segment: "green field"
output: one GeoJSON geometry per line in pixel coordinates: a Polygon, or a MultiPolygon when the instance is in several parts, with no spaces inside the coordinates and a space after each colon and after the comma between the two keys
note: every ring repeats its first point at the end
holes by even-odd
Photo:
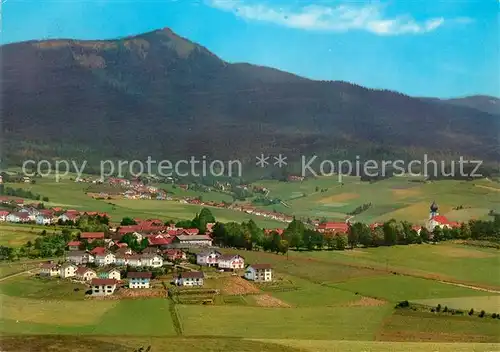
{"type": "Polygon", "coordinates": [[[464,283],[477,284],[487,287],[500,288],[500,276],[490,274],[497,271],[500,263],[500,253],[499,249],[475,247],[446,242],[434,245],[428,244],[371,248],[341,251],[296,252],[295,255],[305,259],[313,258],[327,263],[329,262],[362,265],[383,270],[394,270],[402,273],[418,275],[424,277],[432,277],[443,280],[459,281],[464,283]]]}
{"type": "Polygon", "coordinates": [[[430,297],[437,298],[469,296],[484,296],[484,292],[472,290],[467,288],[458,287],[430,280],[407,276],[393,275],[388,274],[372,277],[359,278],[350,280],[346,282],[333,284],[333,286],[339,289],[358,292],[362,295],[383,299],[393,302],[405,300],[412,301],[430,297]]]}
{"type": "Polygon", "coordinates": [[[383,319],[391,314],[391,307],[384,306],[378,307],[361,307],[349,308],[345,307],[331,308],[297,308],[293,309],[285,308],[239,307],[215,306],[208,307],[188,306],[178,306],[179,315],[182,322],[184,336],[224,336],[254,338],[269,338],[322,339],[371,340],[375,338],[374,333],[382,323],[383,319]],[[208,320],[212,322],[209,324],[202,324],[208,320]]]}
{"type": "Polygon", "coordinates": [[[468,297],[457,297],[437,299],[427,299],[415,300],[416,303],[418,303],[430,306],[436,306],[439,304],[444,308],[445,306],[452,309],[459,309],[466,310],[473,309],[478,312],[482,310],[489,313],[496,313],[500,312],[500,295],[491,296],[485,295],[474,297],[466,296],[468,297]]]}
{"type": "Polygon", "coordinates": [[[410,351],[421,352],[437,351],[442,352],[490,352],[498,350],[498,344],[484,343],[465,343],[399,342],[318,340],[279,339],[253,339],[209,337],[192,337],[188,338],[176,337],[162,337],[142,338],[121,336],[120,338],[64,336],[3,336],[2,344],[6,351],[20,351],[89,352],[111,351],[116,352],[129,352],[141,347],[151,346],[151,350],[155,352],[199,352],[201,347],[205,351],[212,352],[227,351],[250,352],[258,351],[275,352],[318,352],[331,351],[354,352],[366,351],[375,352],[406,352],[410,351]]]}
{"type": "MultiPolygon", "coordinates": [[[[290,208],[281,207],[277,210],[287,212],[305,218],[322,218],[343,220],[348,212],[365,203],[372,203],[372,207],[355,217],[356,221],[368,222],[384,221],[393,218],[400,220],[405,220],[415,223],[423,223],[428,217],[430,204],[435,200],[439,204],[441,214],[448,216],[450,220],[459,221],[466,221],[472,219],[488,218],[487,214],[492,209],[500,212],[500,194],[495,190],[500,188],[497,183],[485,180],[469,182],[448,180],[425,183],[420,183],[409,177],[395,177],[373,183],[362,182],[356,177],[343,177],[340,184],[336,175],[332,177],[322,177],[299,182],[260,181],[254,184],[270,189],[269,198],[277,198],[286,201],[290,208]],[[453,210],[453,207],[464,206],[462,210],[453,210]],[[299,192],[302,196],[298,197],[299,192]]],[[[267,210],[277,206],[269,206],[267,210]]]]}
{"type": "Polygon", "coordinates": [[[26,260],[10,262],[0,262],[0,279],[35,268],[40,264],[40,262],[48,260],[50,258],[47,258],[43,260],[38,259],[34,260],[26,260]]]}
{"type": "MultiPolygon", "coordinates": [[[[142,218],[159,218],[165,220],[178,220],[191,219],[201,210],[201,206],[189,204],[184,204],[174,201],[142,200],[123,199],[101,200],[94,199],[84,193],[89,185],[67,181],[56,182],[50,179],[41,179],[35,184],[13,184],[12,187],[18,188],[23,188],[48,197],[50,201],[45,205],[62,207],[66,209],[74,209],[82,211],[92,211],[107,212],[111,217],[112,221],[119,222],[123,217],[142,218]]],[[[225,222],[231,221],[235,221],[239,222],[253,219],[259,226],[272,228],[285,227],[284,223],[227,209],[219,208],[210,208],[217,220],[225,222]]],[[[216,201],[227,200],[226,195],[220,194],[220,196],[215,192],[209,193],[196,193],[209,200],[211,194],[216,201]]],[[[182,195],[181,191],[177,188],[177,194],[182,195]]]]}
{"type": "Polygon", "coordinates": [[[16,247],[20,246],[24,244],[28,241],[33,241],[44,229],[48,234],[55,233],[60,232],[51,227],[46,227],[35,225],[25,225],[4,223],[0,223],[0,245],[16,247]]]}
{"type": "MultiPolygon", "coordinates": [[[[426,308],[421,311],[394,309],[395,303],[402,301],[467,310],[471,308],[493,312],[499,304],[498,293],[479,291],[483,287],[500,291],[500,278],[497,274],[500,257],[498,250],[447,242],[434,245],[413,245],[337,251],[290,252],[286,255],[222,248],[225,253],[239,253],[249,263],[270,263],[273,267],[274,282],[270,284],[250,284],[239,286],[235,277],[208,271],[207,288],[218,288],[223,292],[214,299],[213,305],[201,305],[199,298],[206,298],[203,291],[178,301],[164,298],[145,299],[97,300],[85,298],[85,286],[56,279],[39,279],[23,274],[0,281],[1,305],[0,333],[5,336],[2,347],[8,350],[67,351],[92,350],[129,351],[149,344],[156,351],[297,351],[489,351],[499,350],[500,319],[432,313],[426,308]]],[[[374,205],[355,219],[366,221],[380,221],[391,217],[417,222],[426,218],[429,204],[435,199],[443,213],[453,220],[484,217],[490,209],[500,209],[499,193],[491,190],[489,181],[415,183],[403,178],[386,180],[371,184],[359,182],[358,178],[344,178],[343,185],[330,177],[294,183],[263,181],[257,183],[270,189],[270,197],[282,198],[290,207],[279,205],[267,208],[313,218],[344,219],[346,213],[367,202],[374,205]],[[467,209],[451,210],[461,204],[467,209]]],[[[167,219],[190,219],[201,207],[169,201],[113,199],[104,201],[92,199],[84,194],[85,185],[66,181],[59,184],[49,180],[37,180],[37,184],[19,185],[50,198],[52,205],[83,210],[106,211],[118,222],[124,216],[167,219]]],[[[35,234],[41,228],[15,225],[0,225],[0,240],[5,244],[26,243],[28,234],[35,234]]],[[[225,209],[212,208],[217,220],[241,222],[252,218],[262,227],[283,227],[282,223],[225,209]]],[[[0,277],[33,268],[37,262],[0,264],[0,277]]],[[[198,193],[206,200],[223,200],[227,195],[216,193],[198,193]]],[[[187,191],[186,195],[197,196],[196,192],[187,191]]],[[[177,195],[185,192],[175,188],[177,195]]]]}
{"type": "MultiPolygon", "coordinates": [[[[355,220],[369,223],[384,221],[392,218],[423,224],[428,217],[430,204],[435,200],[440,208],[440,213],[455,221],[466,221],[472,219],[487,219],[489,210],[500,211],[500,193],[496,191],[499,187],[495,182],[483,180],[475,181],[455,181],[451,180],[422,183],[408,177],[395,177],[373,183],[362,182],[356,177],[343,177],[341,184],[336,177],[321,177],[300,182],[259,181],[252,184],[269,188],[269,198],[278,198],[286,202],[287,206],[280,204],[259,207],[268,211],[277,211],[303,218],[337,220],[344,220],[347,214],[361,205],[368,203],[373,204],[367,210],[355,216],[355,220]],[[453,210],[460,205],[463,209],[453,210]]],[[[49,197],[50,201],[49,205],[76,209],[108,212],[116,222],[125,216],[138,217],[156,217],[173,220],[192,218],[196,212],[200,210],[199,206],[169,201],[115,199],[101,200],[93,199],[83,193],[90,185],[64,180],[58,183],[52,178],[38,179],[36,184],[18,184],[12,185],[49,197]]],[[[283,223],[226,209],[213,208],[214,214],[222,221],[240,221],[252,218],[262,227],[284,227],[283,223]]],[[[190,190],[185,191],[179,188],[164,184],[161,187],[174,192],[174,197],[201,197],[206,200],[231,202],[232,196],[217,192],[197,192],[190,190]]]]}

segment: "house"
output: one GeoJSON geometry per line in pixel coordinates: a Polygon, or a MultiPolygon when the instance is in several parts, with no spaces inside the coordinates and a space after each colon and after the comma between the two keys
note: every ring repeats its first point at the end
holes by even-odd
{"type": "Polygon", "coordinates": [[[59,276],[60,272],[59,269],[59,265],[58,265],[54,263],[45,263],[40,266],[40,275],[43,276],[48,276],[50,277],[59,276]]]}
{"type": "Polygon", "coordinates": [[[0,211],[0,221],[5,222],[3,221],[7,221],[6,219],[9,214],[9,212],[7,211],[0,211]]]}
{"type": "Polygon", "coordinates": [[[112,295],[116,289],[117,284],[117,280],[113,279],[101,279],[95,278],[91,280],[92,294],[92,296],[101,296],[112,295]]]}
{"type": "Polygon", "coordinates": [[[231,255],[222,255],[218,257],[218,267],[221,269],[230,269],[228,270],[243,269],[244,267],[244,258],[236,254],[237,255],[233,255],[229,254],[231,255]]]}
{"type": "Polygon", "coordinates": [[[116,254],[115,257],[115,265],[120,266],[127,266],[127,265],[135,267],[142,266],[142,255],[131,253],[133,254],[116,254]]]}
{"type": "Polygon", "coordinates": [[[209,251],[204,251],[197,254],[196,261],[197,265],[208,266],[217,266],[218,264],[218,259],[222,254],[219,252],[215,250],[207,250],[209,251]]]}
{"type": "Polygon", "coordinates": [[[169,250],[165,250],[164,253],[167,259],[168,260],[172,262],[176,260],[186,260],[187,258],[186,253],[181,250],[177,249],[167,249],[169,250]]]}
{"type": "Polygon", "coordinates": [[[69,241],[67,245],[69,250],[72,251],[78,251],[82,243],[79,241],[69,241]]]}
{"type": "Polygon", "coordinates": [[[173,241],[173,243],[174,243],[181,246],[192,247],[207,247],[212,246],[212,238],[208,235],[177,235],[173,241]]]}
{"type": "Polygon", "coordinates": [[[90,243],[94,241],[95,240],[104,240],[105,236],[104,232],[82,232],[80,235],[80,239],[85,239],[90,243]]]}
{"type": "Polygon", "coordinates": [[[204,275],[203,272],[193,271],[191,272],[186,272],[180,273],[178,277],[175,281],[175,284],[179,286],[203,286],[204,275]]]}
{"type": "Polygon", "coordinates": [[[107,251],[108,250],[104,247],[96,247],[90,251],[90,255],[91,254],[95,256],[100,254],[101,255],[105,254],[107,251]]]}
{"type": "Polygon", "coordinates": [[[163,235],[159,234],[160,235],[149,236],[148,239],[148,245],[152,247],[157,247],[166,246],[170,244],[172,242],[173,238],[171,238],[167,235],[163,235]]]}
{"type": "Polygon", "coordinates": [[[112,264],[116,262],[116,259],[115,254],[112,253],[107,250],[103,251],[105,252],[100,252],[97,254],[95,254],[95,261],[94,259],[95,264],[99,266],[103,266],[112,264]]]}
{"type": "Polygon", "coordinates": [[[317,228],[317,231],[321,233],[347,233],[349,229],[349,224],[345,222],[327,222],[325,223],[319,224],[317,228]]]}
{"type": "Polygon", "coordinates": [[[76,272],[78,268],[77,266],[71,263],[66,263],[62,265],[60,269],[60,276],[63,278],[68,278],[76,276],[76,272]]]}
{"type": "Polygon", "coordinates": [[[248,280],[259,282],[268,282],[272,281],[272,269],[270,264],[254,264],[248,266],[245,272],[245,278],[248,280]]]}
{"type": "Polygon", "coordinates": [[[108,277],[110,279],[121,280],[121,274],[120,270],[116,269],[117,268],[113,268],[107,271],[108,277]]]}
{"type": "Polygon", "coordinates": [[[40,215],[36,215],[35,220],[36,224],[43,225],[48,225],[52,223],[53,222],[53,218],[51,215],[39,214],[40,215]]]}
{"type": "Polygon", "coordinates": [[[97,276],[98,276],[98,278],[106,279],[110,279],[121,280],[121,271],[116,268],[112,268],[112,269],[105,271],[99,272],[97,276]]]}
{"type": "Polygon", "coordinates": [[[11,213],[6,216],[6,220],[7,222],[18,223],[26,223],[30,221],[30,216],[28,213],[24,212],[14,212],[16,213],[11,213]]]}
{"type": "Polygon", "coordinates": [[[84,281],[89,281],[97,277],[97,275],[95,271],[89,268],[84,267],[80,267],[76,270],[76,274],[75,277],[77,280],[84,281]]]}
{"type": "Polygon", "coordinates": [[[129,280],[129,288],[149,288],[150,286],[150,281],[152,276],[152,272],[129,272],[127,273],[127,277],[129,280]]]}
{"type": "Polygon", "coordinates": [[[85,251],[70,251],[66,253],[66,261],[68,261],[78,265],[83,264],[90,263],[94,262],[94,256],[91,254],[85,251]]]}
{"type": "Polygon", "coordinates": [[[155,267],[155,268],[163,266],[163,259],[160,255],[156,254],[143,254],[141,257],[141,262],[142,266],[144,266],[155,267]]]}
{"type": "Polygon", "coordinates": [[[57,219],[59,223],[59,221],[63,223],[71,221],[74,222],[76,222],[80,216],[81,215],[77,212],[76,211],[74,212],[67,211],[66,213],[60,215],[57,219]]]}
{"type": "Polygon", "coordinates": [[[412,227],[412,231],[413,230],[419,235],[420,235],[422,228],[421,226],[417,225],[413,225],[412,227]]]}

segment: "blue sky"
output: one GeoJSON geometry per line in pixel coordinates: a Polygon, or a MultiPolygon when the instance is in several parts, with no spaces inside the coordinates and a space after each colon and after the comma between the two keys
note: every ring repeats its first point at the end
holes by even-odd
{"type": "Polygon", "coordinates": [[[451,97],[478,94],[500,96],[499,0],[425,0],[417,1],[403,0],[381,1],[299,0],[136,0],[2,0],[2,44],[34,39],[66,38],[87,39],[106,39],[136,34],[168,26],[177,33],[203,45],[228,62],[248,62],[277,68],[315,79],[347,81],[369,87],[396,90],[410,95],[421,96],[451,97]]]}

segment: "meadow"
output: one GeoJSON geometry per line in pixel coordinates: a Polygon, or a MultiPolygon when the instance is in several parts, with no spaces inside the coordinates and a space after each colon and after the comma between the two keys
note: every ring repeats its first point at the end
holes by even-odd
{"type": "MultiPolygon", "coordinates": [[[[141,346],[152,346],[152,351],[219,351],[223,350],[287,352],[348,351],[499,351],[500,319],[456,316],[420,311],[394,309],[396,303],[405,300],[433,307],[439,304],[451,308],[499,313],[500,282],[498,274],[499,250],[446,242],[435,245],[413,245],[336,251],[288,252],[287,256],[258,251],[222,249],[224,253],[240,253],[248,263],[268,263],[273,266],[275,281],[271,284],[239,284],[234,277],[223,277],[212,271],[208,272],[207,287],[221,289],[221,294],[212,305],[190,304],[165,298],[109,300],[85,299],[85,286],[56,279],[46,280],[33,278],[28,273],[6,278],[6,276],[36,267],[36,260],[0,265],[0,287],[2,348],[8,351],[38,350],[43,351],[130,351],[141,346]],[[486,293],[479,288],[494,290],[486,293]]],[[[427,217],[429,204],[435,199],[443,213],[453,220],[487,217],[489,209],[500,209],[500,194],[487,187],[499,187],[489,181],[420,183],[401,178],[381,181],[371,184],[347,177],[341,185],[330,177],[294,183],[259,180],[258,184],[270,189],[270,197],[281,197],[288,206],[274,206],[279,210],[313,218],[345,219],[346,213],[369,201],[373,206],[355,217],[359,220],[378,221],[394,217],[400,220],[421,221],[427,217]],[[462,204],[466,209],[452,210],[462,204]]],[[[52,180],[37,180],[37,184],[18,185],[50,198],[50,205],[83,210],[105,211],[111,214],[114,222],[125,216],[168,219],[190,219],[201,207],[168,201],[114,199],[105,201],[92,199],[84,194],[85,185],[67,181],[56,183],[52,180]]],[[[0,225],[0,240],[4,243],[24,243],[39,227],[0,225]]],[[[218,221],[245,221],[252,218],[262,227],[284,227],[281,223],[229,210],[211,208],[218,221]]]]}
{"type": "Polygon", "coordinates": [[[59,230],[53,227],[47,227],[35,225],[24,225],[4,223],[0,223],[0,245],[8,246],[13,247],[18,247],[25,244],[28,241],[34,241],[39,234],[44,230],[45,230],[47,234],[52,234],[59,233],[59,230]]]}
{"type": "Polygon", "coordinates": [[[347,214],[363,204],[369,203],[373,205],[362,213],[355,216],[355,220],[368,223],[385,221],[394,218],[398,220],[405,220],[418,224],[422,224],[428,219],[429,211],[429,205],[435,200],[440,208],[440,213],[455,221],[466,221],[473,218],[480,219],[488,219],[488,214],[490,210],[500,211],[500,184],[495,182],[486,180],[466,181],[457,181],[453,180],[424,182],[417,178],[405,177],[395,177],[371,183],[362,181],[357,177],[344,176],[340,183],[336,175],[332,177],[320,177],[299,182],[259,181],[254,184],[265,187],[270,191],[268,197],[282,199],[289,207],[278,205],[261,207],[268,210],[274,209],[306,218],[325,218],[329,220],[344,220],[347,214]],[[459,210],[453,209],[461,206],[464,208],[459,210]]]}
{"type": "MultiPolygon", "coordinates": [[[[23,183],[12,185],[15,188],[19,187],[47,197],[51,201],[46,203],[46,206],[55,207],[62,207],[66,209],[74,209],[82,211],[94,211],[105,212],[109,214],[113,222],[119,222],[123,217],[142,218],[159,218],[165,220],[179,220],[192,219],[202,208],[201,206],[192,204],[184,204],[174,201],[121,199],[99,200],[86,195],[85,192],[88,188],[88,184],[78,183],[67,180],[56,182],[52,179],[37,179],[37,184],[23,184],[23,183]]],[[[242,222],[252,219],[261,227],[278,228],[282,228],[286,225],[284,223],[228,209],[218,208],[210,208],[219,221],[227,222],[232,221],[242,222]]],[[[220,198],[215,191],[211,193],[197,193],[197,195],[209,195],[213,194],[216,198],[220,198]]],[[[182,191],[177,188],[178,193],[182,191]]],[[[225,195],[221,194],[225,199],[225,195]]]]}
{"type": "Polygon", "coordinates": [[[485,300],[484,293],[466,288],[458,287],[416,277],[395,275],[383,271],[352,267],[292,253],[289,257],[261,252],[246,252],[242,253],[248,262],[269,262],[275,269],[274,283],[255,285],[252,290],[227,289],[228,282],[244,280],[222,275],[219,283],[216,273],[211,273],[206,286],[222,288],[222,296],[212,305],[188,304],[174,304],[171,300],[163,298],[134,300],[91,300],[85,298],[83,286],[58,279],[39,279],[26,275],[16,276],[0,282],[1,317],[0,332],[7,337],[7,346],[19,344],[19,335],[23,335],[41,350],[79,350],[77,345],[94,343],[114,351],[124,351],[135,346],[154,345],[156,351],[173,351],[175,346],[185,345],[186,352],[203,346],[204,350],[220,351],[226,345],[241,351],[256,349],[270,351],[305,351],[332,350],[345,346],[345,340],[353,341],[351,351],[380,350],[397,346],[401,350],[433,351],[466,350],[475,346],[463,342],[482,342],[478,350],[487,350],[488,343],[498,342],[499,321],[490,318],[442,316],[427,312],[408,312],[394,309],[395,302],[406,299],[435,299],[443,302],[452,298],[468,299],[471,306],[485,300]],[[396,345],[390,341],[406,341],[396,345]]]}
{"type": "Polygon", "coordinates": [[[500,290],[500,276],[492,274],[497,272],[500,261],[500,253],[499,249],[475,247],[449,242],[443,242],[435,245],[429,244],[372,248],[358,248],[354,250],[336,251],[292,252],[293,254],[304,258],[320,260],[327,263],[331,262],[365,266],[382,270],[399,272],[403,274],[409,274],[422,277],[432,277],[437,279],[462,282],[500,290]]]}
{"type": "MultiPolygon", "coordinates": [[[[266,187],[269,191],[268,197],[281,199],[286,204],[278,204],[256,207],[269,211],[276,211],[306,219],[326,219],[332,221],[343,221],[349,213],[364,204],[372,203],[368,209],[354,217],[354,220],[368,223],[385,221],[394,218],[398,220],[406,220],[416,224],[423,224],[428,218],[430,204],[435,201],[439,204],[440,213],[455,221],[467,221],[471,219],[489,219],[488,213],[492,210],[500,212],[500,183],[486,180],[466,181],[453,180],[424,182],[419,178],[403,177],[395,177],[372,183],[360,181],[359,177],[344,176],[340,183],[335,176],[310,179],[300,182],[281,182],[273,180],[260,180],[251,185],[266,187]]],[[[57,206],[82,210],[104,211],[110,214],[113,221],[118,221],[125,216],[138,217],[157,217],[176,220],[192,218],[195,213],[200,210],[200,206],[169,201],[116,199],[102,200],[93,199],[85,194],[89,184],[71,182],[68,178],[57,182],[52,178],[38,178],[35,184],[16,184],[11,186],[26,189],[50,198],[49,206],[57,206]]],[[[261,227],[284,227],[283,223],[226,209],[211,208],[220,221],[241,221],[252,218],[261,227]]],[[[228,194],[216,192],[198,192],[191,190],[183,190],[170,184],[162,184],[160,187],[173,192],[174,196],[195,197],[201,196],[203,200],[231,202],[232,198],[228,194]]]]}

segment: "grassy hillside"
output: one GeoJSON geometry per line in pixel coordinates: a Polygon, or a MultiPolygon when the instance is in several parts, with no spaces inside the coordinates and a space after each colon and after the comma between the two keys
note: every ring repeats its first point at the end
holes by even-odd
{"type": "Polygon", "coordinates": [[[279,205],[264,207],[269,210],[274,209],[306,218],[322,218],[343,220],[349,212],[366,203],[373,205],[361,214],[356,215],[354,219],[363,222],[379,222],[393,218],[418,223],[422,223],[429,218],[429,206],[434,200],[438,203],[441,214],[448,216],[450,220],[459,221],[466,221],[472,218],[488,218],[487,214],[491,210],[500,211],[500,183],[485,180],[473,181],[459,181],[451,180],[422,183],[417,179],[406,177],[395,177],[373,183],[362,182],[356,177],[344,177],[340,183],[336,176],[305,180],[301,182],[260,181],[255,184],[264,187],[270,190],[268,197],[281,199],[288,204],[289,208],[279,205]],[[460,206],[464,208],[460,210],[452,210],[460,206]]]}

